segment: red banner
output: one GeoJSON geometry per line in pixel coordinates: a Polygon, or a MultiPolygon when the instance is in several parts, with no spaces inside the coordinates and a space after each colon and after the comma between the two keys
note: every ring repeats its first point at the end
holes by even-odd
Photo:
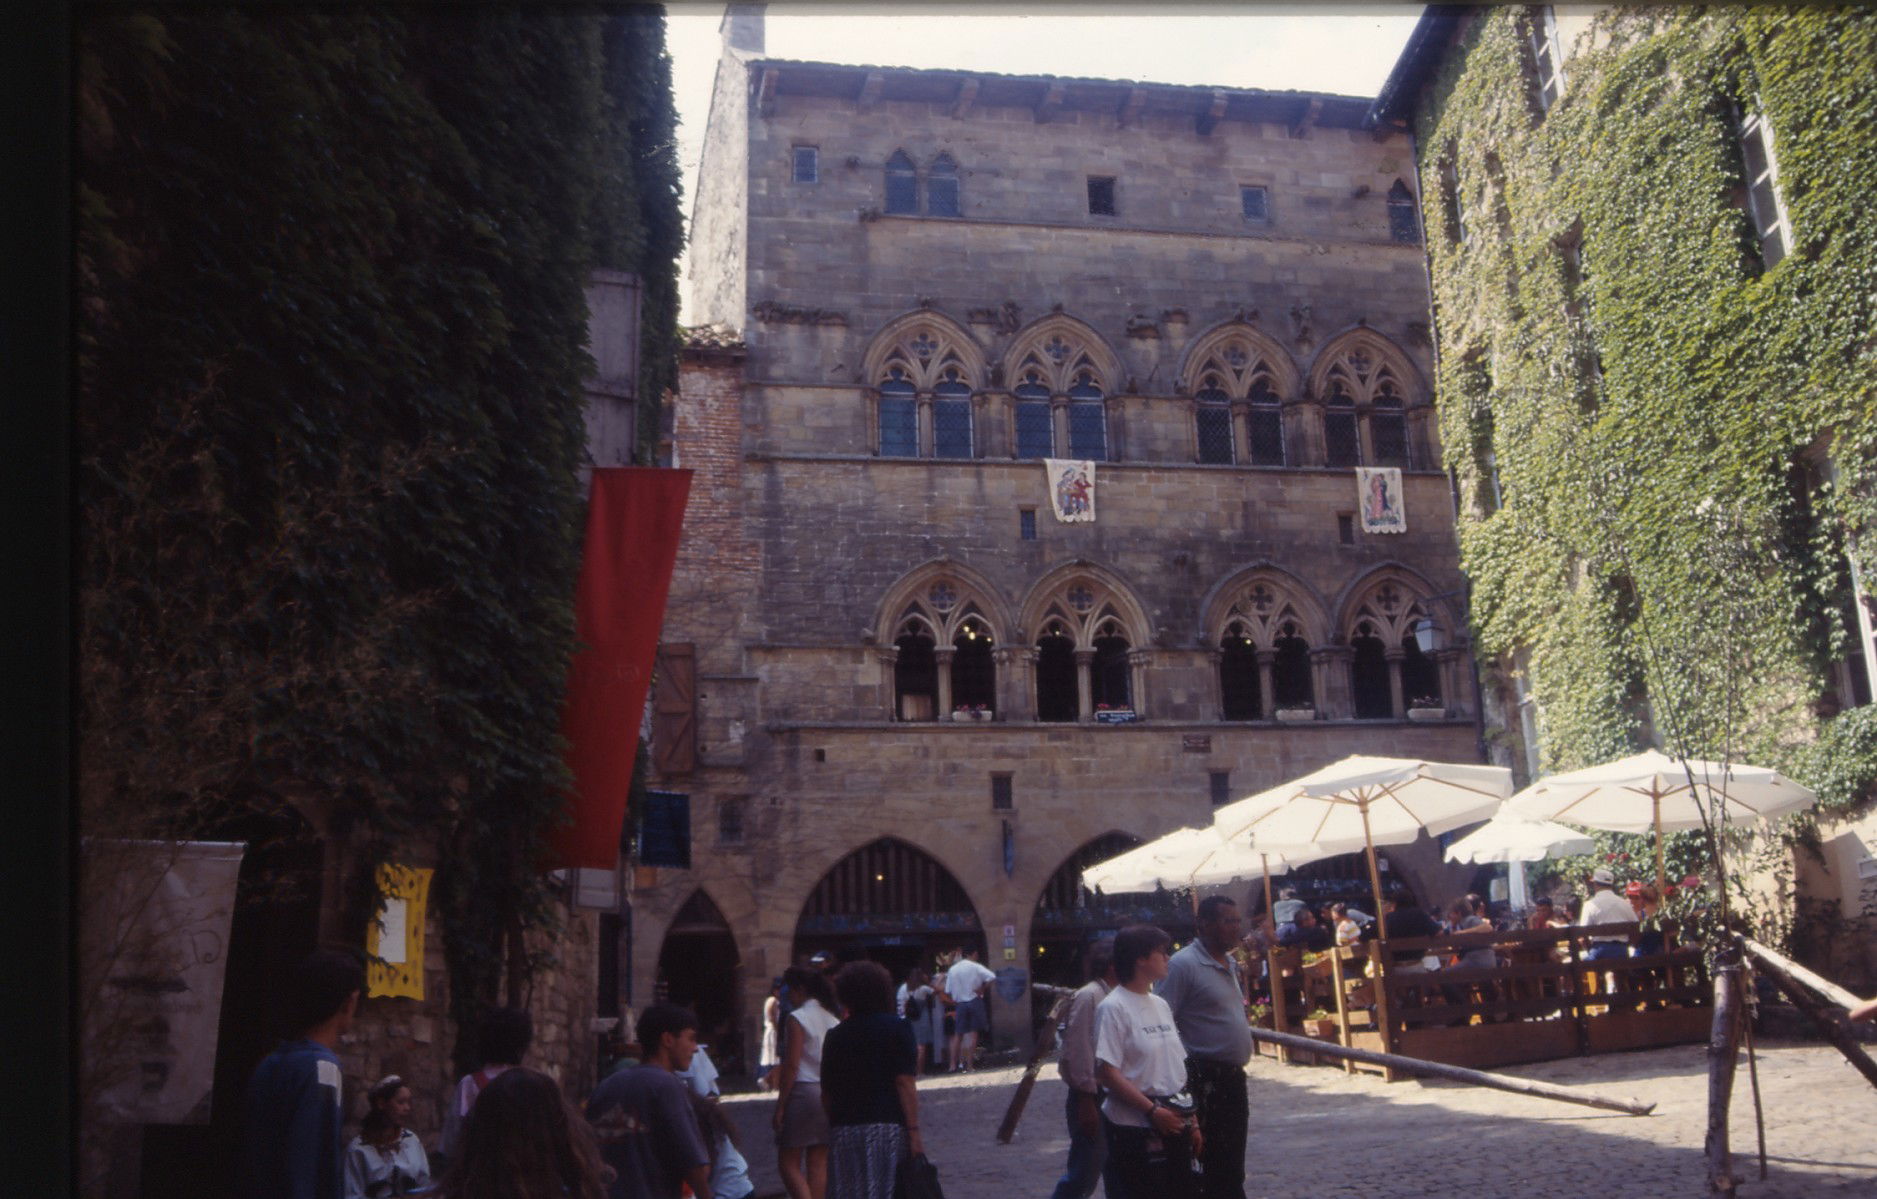
{"type": "Polygon", "coordinates": [[[629,467],[593,469],[583,556],[576,597],[576,651],[572,661],[562,722],[572,779],[571,822],[556,830],[551,840],[552,866],[616,869],[620,837],[640,731],[692,474],[689,470],[629,467]]]}

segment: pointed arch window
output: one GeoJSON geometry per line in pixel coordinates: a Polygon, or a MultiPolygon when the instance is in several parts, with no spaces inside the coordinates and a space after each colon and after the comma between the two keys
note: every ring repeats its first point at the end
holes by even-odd
{"type": "Polygon", "coordinates": [[[1333,467],[1360,466],[1361,457],[1355,398],[1346,379],[1333,377],[1329,384],[1329,392],[1324,401],[1324,431],[1326,464],[1333,467]]]}
{"type": "Polygon", "coordinates": [[[1272,677],[1274,706],[1278,708],[1314,707],[1314,688],[1308,644],[1295,622],[1284,625],[1273,642],[1274,656],[1272,677]]]}
{"type": "Polygon", "coordinates": [[[1271,718],[1278,709],[1314,708],[1315,699],[1304,612],[1311,607],[1282,577],[1261,573],[1239,587],[1223,615],[1223,627],[1219,629],[1222,717],[1227,720],[1271,718]]]}
{"type": "Polygon", "coordinates": [[[1198,452],[1198,461],[1203,464],[1232,464],[1235,459],[1234,442],[1229,394],[1224,389],[1217,375],[1204,376],[1200,390],[1195,392],[1198,452]]]}
{"type": "Polygon", "coordinates": [[[1094,655],[1090,670],[1091,703],[1095,709],[1118,709],[1132,707],[1129,653],[1131,647],[1118,621],[1110,619],[1101,624],[1093,640],[1094,655]]]}
{"type": "Polygon", "coordinates": [[[941,458],[970,458],[973,452],[971,388],[957,368],[948,366],[933,389],[933,412],[935,455],[941,458]]]}
{"type": "Polygon", "coordinates": [[[941,154],[932,163],[928,173],[927,186],[927,214],[933,216],[956,217],[960,215],[960,189],[959,170],[955,161],[947,154],[941,154]]]}
{"type": "Polygon", "coordinates": [[[1049,457],[1053,454],[1053,437],[1050,390],[1039,371],[1026,371],[1022,381],[1015,389],[1016,457],[1020,459],[1033,459],[1049,457]]]}
{"type": "Polygon", "coordinates": [[[988,624],[974,614],[963,619],[952,640],[953,652],[951,667],[951,701],[953,708],[977,709],[990,713],[996,710],[994,643],[988,624]]]}
{"type": "Polygon", "coordinates": [[[1374,625],[1366,621],[1358,624],[1355,636],[1351,638],[1351,679],[1354,714],[1357,719],[1385,719],[1395,716],[1389,667],[1385,645],[1374,625]]]}
{"type": "Polygon", "coordinates": [[[1265,466],[1281,466],[1286,464],[1286,457],[1280,402],[1269,375],[1261,375],[1253,380],[1248,397],[1249,444],[1252,464],[1265,466]]]}
{"type": "Polygon", "coordinates": [[[879,452],[882,457],[918,457],[918,425],[916,388],[906,369],[896,364],[888,369],[887,377],[878,384],[879,452]]]}
{"type": "Polygon", "coordinates": [[[929,627],[907,627],[894,642],[899,654],[894,663],[894,676],[897,718],[903,721],[929,721],[937,716],[938,685],[938,670],[934,639],[929,627]]]}
{"type": "Polygon", "coordinates": [[[918,182],[916,169],[912,160],[904,151],[896,151],[887,161],[885,169],[885,212],[891,214],[909,214],[918,212],[918,182]]]}
{"type": "Polygon", "coordinates": [[[1404,702],[1411,707],[1420,702],[1433,701],[1427,706],[1444,707],[1439,667],[1434,658],[1421,650],[1415,637],[1409,636],[1403,639],[1403,655],[1401,663],[1401,673],[1404,702]]]}
{"type": "Polygon", "coordinates": [[[1221,641],[1220,680],[1222,703],[1222,719],[1227,720],[1255,720],[1261,716],[1260,685],[1255,643],[1245,622],[1235,620],[1228,625],[1221,641]]]}
{"type": "Polygon", "coordinates": [[[1377,376],[1371,401],[1370,432],[1375,461],[1378,465],[1404,467],[1410,466],[1405,406],[1398,385],[1383,367],[1377,376]]]}
{"type": "Polygon", "coordinates": [[[1389,190],[1386,200],[1391,240],[1399,243],[1412,244],[1420,241],[1418,211],[1413,195],[1402,181],[1397,179],[1389,190]]]}
{"type": "Polygon", "coordinates": [[[1075,722],[1079,715],[1079,692],[1073,639],[1061,621],[1052,621],[1044,629],[1037,643],[1037,658],[1035,667],[1037,691],[1037,718],[1043,722],[1075,722]]]}
{"type": "Polygon", "coordinates": [[[1090,372],[1080,373],[1068,394],[1070,457],[1103,461],[1107,458],[1105,411],[1102,391],[1090,372]]]}

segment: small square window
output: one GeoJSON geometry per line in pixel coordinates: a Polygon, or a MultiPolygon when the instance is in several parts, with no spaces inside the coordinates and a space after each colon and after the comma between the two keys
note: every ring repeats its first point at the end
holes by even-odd
{"type": "Polygon", "coordinates": [[[1013,775],[1006,773],[999,773],[990,775],[991,785],[991,798],[993,810],[1010,810],[1014,809],[1013,790],[1013,775]]]}
{"type": "Polygon", "coordinates": [[[1210,802],[1213,807],[1219,807],[1231,802],[1230,771],[1211,771],[1209,775],[1209,786],[1210,802]]]}
{"type": "Polygon", "coordinates": [[[818,148],[811,146],[795,146],[793,152],[793,163],[792,176],[793,182],[800,184],[813,184],[818,182],[818,148]]]}
{"type": "Polygon", "coordinates": [[[1091,215],[1100,215],[1111,216],[1116,215],[1116,181],[1114,177],[1090,176],[1087,180],[1088,210],[1091,215]]]}
{"type": "Polygon", "coordinates": [[[741,844],[745,839],[745,817],[746,801],[742,798],[726,798],[720,802],[718,813],[718,824],[719,842],[723,844],[741,844]]]}
{"type": "Polygon", "coordinates": [[[1033,541],[1037,539],[1036,509],[1031,508],[1024,508],[1019,510],[1020,539],[1027,541],[1033,541]]]}
{"type": "Polygon", "coordinates": [[[1240,190],[1242,215],[1247,221],[1269,222],[1269,201],[1268,188],[1261,186],[1242,186],[1240,190]]]}
{"type": "Polygon", "coordinates": [[[1345,545],[1355,545],[1355,527],[1353,514],[1342,513],[1337,515],[1337,523],[1339,542],[1345,545]]]}

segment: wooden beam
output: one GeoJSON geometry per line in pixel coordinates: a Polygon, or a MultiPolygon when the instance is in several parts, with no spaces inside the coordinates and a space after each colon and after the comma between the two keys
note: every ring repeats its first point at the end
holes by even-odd
{"type": "Polygon", "coordinates": [[[1848,1028],[1841,1012],[1834,1012],[1816,997],[1808,993],[1798,977],[1782,966],[1772,952],[1748,940],[1745,946],[1759,968],[1772,980],[1781,992],[1810,1019],[1817,1029],[1873,1086],[1877,1086],[1877,1065],[1858,1043],[1855,1034],[1848,1028]]]}
{"type": "Polygon", "coordinates": [[[765,67],[762,72],[758,89],[757,105],[759,115],[765,117],[773,116],[775,109],[775,97],[779,74],[777,68],[765,67]]]}
{"type": "Polygon", "coordinates": [[[1052,81],[1048,86],[1045,95],[1034,111],[1035,122],[1039,124],[1047,123],[1061,107],[1065,91],[1065,85],[1059,81],[1052,81]]]}
{"type": "Polygon", "coordinates": [[[1129,128],[1137,119],[1144,105],[1146,98],[1145,89],[1138,87],[1130,87],[1126,98],[1117,112],[1117,123],[1119,128],[1129,128]]]}
{"type": "Polygon", "coordinates": [[[1196,119],[1196,130],[1199,136],[1206,137],[1210,134],[1224,116],[1228,102],[1227,93],[1221,89],[1213,89],[1211,101],[1207,107],[1199,113],[1196,119]]]}
{"type": "Polygon", "coordinates": [[[1286,1047],[1340,1059],[1387,1067],[1403,1073],[1436,1078],[1639,1116],[1649,1115],[1657,1105],[1633,1099],[1616,1099],[1594,1094],[1582,1089],[1460,1067],[1401,1055],[1341,1046],[1329,1042],[1252,1026],[1250,1031],[1252,1038],[1286,1047]]]}
{"type": "Polygon", "coordinates": [[[882,72],[875,71],[867,73],[857,97],[857,104],[860,109],[865,110],[871,108],[877,103],[883,89],[884,77],[882,72]]]}
{"type": "Polygon", "coordinates": [[[1836,1004],[1850,1010],[1864,1002],[1860,997],[1751,938],[1743,940],[1746,952],[1762,964],[1775,966],[1836,1004]]]}
{"type": "Polygon", "coordinates": [[[1303,139],[1319,118],[1323,107],[1322,98],[1311,98],[1304,110],[1288,129],[1288,136],[1293,139],[1303,139]]]}
{"type": "Polygon", "coordinates": [[[969,114],[973,106],[980,87],[980,80],[972,76],[961,81],[949,111],[949,116],[954,119],[961,119],[969,114]]]}

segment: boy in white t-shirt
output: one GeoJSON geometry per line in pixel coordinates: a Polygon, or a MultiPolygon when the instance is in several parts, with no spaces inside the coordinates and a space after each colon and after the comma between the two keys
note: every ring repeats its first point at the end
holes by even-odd
{"type": "Polygon", "coordinates": [[[1186,1088],[1185,1052],[1167,1002],[1151,992],[1153,985],[1166,977],[1171,938],[1157,926],[1139,925],[1121,929],[1114,941],[1114,968],[1120,983],[1098,1006],[1096,1016],[1096,1075],[1107,1096],[1102,1108],[1109,1149],[1105,1186],[1110,1199],[1186,1199],[1197,1192],[1191,1162],[1202,1150],[1201,1138],[1189,1105],[1184,1113],[1166,1105],[1186,1088]]]}

